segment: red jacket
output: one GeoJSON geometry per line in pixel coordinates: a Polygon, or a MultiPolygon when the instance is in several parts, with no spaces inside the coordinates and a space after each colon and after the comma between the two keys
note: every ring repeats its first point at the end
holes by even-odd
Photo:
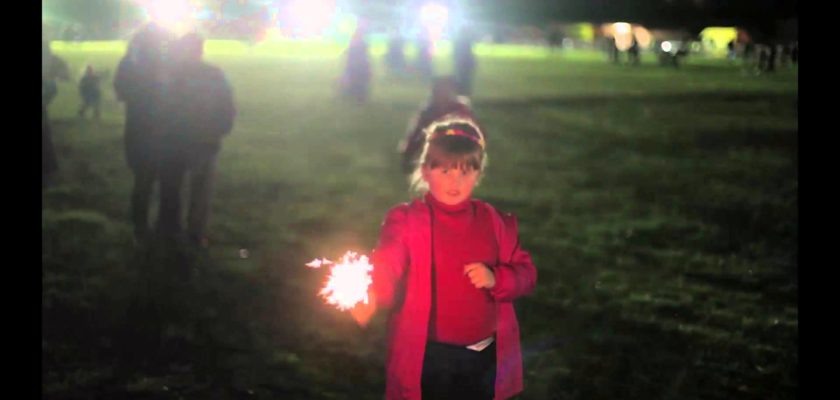
{"type": "MultiPolygon", "coordinates": [[[[431,306],[431,231],[429,206],[420,198],[408,204],[404,203],[389,210],[381,231],[379,243],[372,256],[374,267],[372,284],[377,303],[390,311],[388,326],[386,368],[386,399],[421,399],[421,377],[431,306]]],[[[529,254],[520,247],[516,218],[509,214],[500,214],[488,204],[478,200],[472,200],[476,206],[490,208],[499,248],[499,264],[492,267],[497,284],[489,291],[496,300],[497,319],[496,344],[497,372],[495,386],[495,399],[505,399],[523,391],[522,364],[518,324],[512,301],[533,291],[538,274],[529,254]]]]}

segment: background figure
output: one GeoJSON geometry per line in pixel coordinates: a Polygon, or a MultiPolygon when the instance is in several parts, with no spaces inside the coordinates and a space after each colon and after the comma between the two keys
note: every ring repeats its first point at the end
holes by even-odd
{"type": "Polygon", "coordinates": [[[778,47],[779,56],[778,60],[780,68],[786,68],[790,66],[791,45],[787,45],[779,44],[778,47]]]}
{"type": "Polygon", "coordinates": [[[92,108],[96,119],[100,119],[101,99],[101,94],[100,83],[105,74],[96,73],[92,66],[88,65],[85,70],[85,72],[79,83],[79,91],[82,101],[82,102],[78,115],[83,118],[88,108],[92,108]]]}
{"type": "Polygon", "coordinates": [[[737,53],[736,52],[736,41],[737,40],[733,39],[727,43],[727,58],[730,60],[734,61],[736,58],[737,53]]]}
{"type": "Polygon", "coordinates": [[[48,42],[42,40],[42,103],[47,106],[57,96],[58,90],[57,81],[69,81],[69,69],[65,61],[52,53],[48,42]]]}
{"type": "Polygon", "coordinates": [[[553,52],[557,50],[561,50],[563,45],[564,35],[561,29],[557,28],[550,29],[548,36],[548,43],[551,50],[553,52]]]}
{"type": "Polygon", "coordinates": [[[756,69],[756,50],[757,46],[752,41],[745,43],[742,55],[742,69],[743,73],[752,73],[754,69],[756,69]]]}
{"type": "Polygon", "coordinates": [[[165,115],[164,139],[162,143],[160,207],[158,229],[164,238],[181,238],[181,195],[183,178],[189,173],[189,206],[187,222],[187,239],[191,244],[203,247],[208,247],[208,239],[206,235],[217,159],[223,137],[230,133],[236,113],[231,88],[222,70],[203,61],[203,38],[196,34],[187,34],[176,42],[171,49],[174,62],[163,108],[165,115]]]}
{"type": "Polygon", "coordinates": [[[124,133],[126,159],[134,179],[130,205],[135,237],[139,240],[145,240],[150,230],[148,218],[151,197],[155,181],[158,177],[159,145],[161,138],[161,126],[160,103],[162,95],[163,77],[163,63],[162,50],[167,34],[154,24],[146,26],[133,37],[129,44],[127,54],[120,60],[114,81],[114,88],[118,100],[125,103],[126,114],[124,133]]]}
{"type": "Polygon", "coordinates": [[[404,173],[411,173],[416,167],[415,163],[421,152],[426,140],[423,130],[434,121],[447,114],[456,113],[473,117],[468,98],[457,95],[457,85],[454,78],[449,76],[436,79],[433,84],[430,98],[427,105],[412,118],[405,138],[401,140],[398,146],[398,151],[402,156],[402,169],[404,173]]]}
{"type": "Polygon", "coordinates": [[[766,65],[766,69],[765,67],[766,72],[774,72],[776,68],[776,64],[778,56],[778,51],[779,49],[776,43],[772,43],[768,48],[767,60],[766,65]]]}
{"type": "Polygon", "coordinates": [[[48,186],[50,178],[58,169],[57,157],[55,153],[52,137],[51,127],[49,121],[46,105],[42,105],[42,188],[48,186]]]}
{"type": "Polygon", "coordinates": [[[766,71],[770,53],[768,46],[762,44],[757,45],[758,51],[758,73],[766,71]]]}
{"type": "Polygon", "coordinates": [[[400,76],[404,75],[407,66],[404,54],[404,41],[401,35],[397,32],[392,35],[389,41],[387,51],[385,57],[385,63],[389,73],[392,76],[400,76]]]}
{"type": "Polygon", "coordinates": [[[69,80],[69,70],[65,61],[52,53],[48,42],[42,40],[42,187],[47,186],[51,177],[58,169],[58,163],[52,139],[52,132],[48,112],[48,107],[51,102],[57,95],[58,91],[57,80],[61,80],[65,81],[69,80]]]}
{"type": "Polygon", "coordinates": [[[472,49],[472,44],[473,40],[471,31],[467,28],[463,28],[456,39],[453,47],[453,51],[455,67],[455,78],[458,89],[458,93],[467,96],[472,96],[472,84],[474,77],[476,66],[476,61],[472,49]]]}
{"type": "Polygon", "coordinates": [[[628,50],[628,60],[631,65],[640,65],[640,46],[634,34],[633,36],[632,43],[630,48],[628,50]]]}
{"type": "Polygon", "coordinates": [[[364,28],[360,26],[354,34],[347,51],[347,62],[345,70],[341,80],[341,92],[343,96],[351,97],[360,102],[366,101],[369,95],[369,90],[371,75],[370,61],[368,51],[367,43],[365,37],[364,28]]]}
{"type": "Polygon", "coordinates": [[[57,93],[56,81],[69,81],[69,69],[67,64],[64,60],[52,53],[49,43],[45,41],[42,41],[42,82],[48,84],[51,95],[49,98],[50,102],[57,93]]]}
{"type": "Polygon", "coordinates": [[[416,71],[422,79],[431,79],[434,74],[433,62],[432,55],[431,40],[427,32],[422,32],[418,38],[417,43],[417,58],[415,64],[416,71]]]}
{"type": "Polygon", "coordinates": [[[620,53],[616,43],[615,37],[609,37],[607,44],[607,49],[610,62],[616,64],[620,64],[620,53]]]}

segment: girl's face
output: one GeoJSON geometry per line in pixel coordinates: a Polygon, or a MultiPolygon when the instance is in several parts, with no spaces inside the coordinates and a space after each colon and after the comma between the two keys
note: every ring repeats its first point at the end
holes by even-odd
{"type": "Polygon", "coordinates": [[[480,175],[477,170],[470,168],[459,168],[439,167],[431,168],[424,165],[422,168],[422,178],[429,185],[429,190],[436,200],[448,205],[453,205],[458,204],[470,198],[480,175]]]}

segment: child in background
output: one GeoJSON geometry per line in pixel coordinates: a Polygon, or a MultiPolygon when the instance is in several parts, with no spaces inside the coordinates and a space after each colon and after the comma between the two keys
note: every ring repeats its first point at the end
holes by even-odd
{"type": "Polygon", "coordinates": [[[87,65],[85,72],[79,83],[79,92],[82,99],[82,104],[78,113],[79,117],[84,118],[88,108],[92,108],[95,119],[100,119],[101,97],[101,92],[100,85],[104,74],[97,73],[91,65],[87,65]]]}
{"type": "Polygon", "coordinates": [[[417,160],[422,150],[426,140],[424,129],[434,121],[449,113],[458,113],[473,117],[469,98],[457,95],[457,85],[453,76],[445,76],[435,79],[433,84],[430,98],[426,106],[413,117],[409,125],[409,129],[405,138],[400,141],[397,149],[401,156],[402,168],[404,173],[412,173],[415,169],[417,160]]]}

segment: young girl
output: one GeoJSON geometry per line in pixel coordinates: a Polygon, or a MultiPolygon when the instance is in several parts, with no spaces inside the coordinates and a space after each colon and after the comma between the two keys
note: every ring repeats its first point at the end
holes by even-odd
{"type": "Polygon", "coordinates": [[[480,127],[466,114],[449,114],[434,122],[426,129],[427,139],[414,176],[415,186],[426,193],[409,204],[399,204],[387,213],[378,245],[372,255],[374,269],[369,304],[356,306],[350,314],[364,327],[378,307],[389,309],[387,358],[386,363],[386,399],[505,399],[523,391],[519,330],[512,301],[531,292],[535,286],[537,273],[529,254],[520,247],[515,216],[499,213],[487,203],[470,198],[486,164],[485,141],[480,127]]]}

